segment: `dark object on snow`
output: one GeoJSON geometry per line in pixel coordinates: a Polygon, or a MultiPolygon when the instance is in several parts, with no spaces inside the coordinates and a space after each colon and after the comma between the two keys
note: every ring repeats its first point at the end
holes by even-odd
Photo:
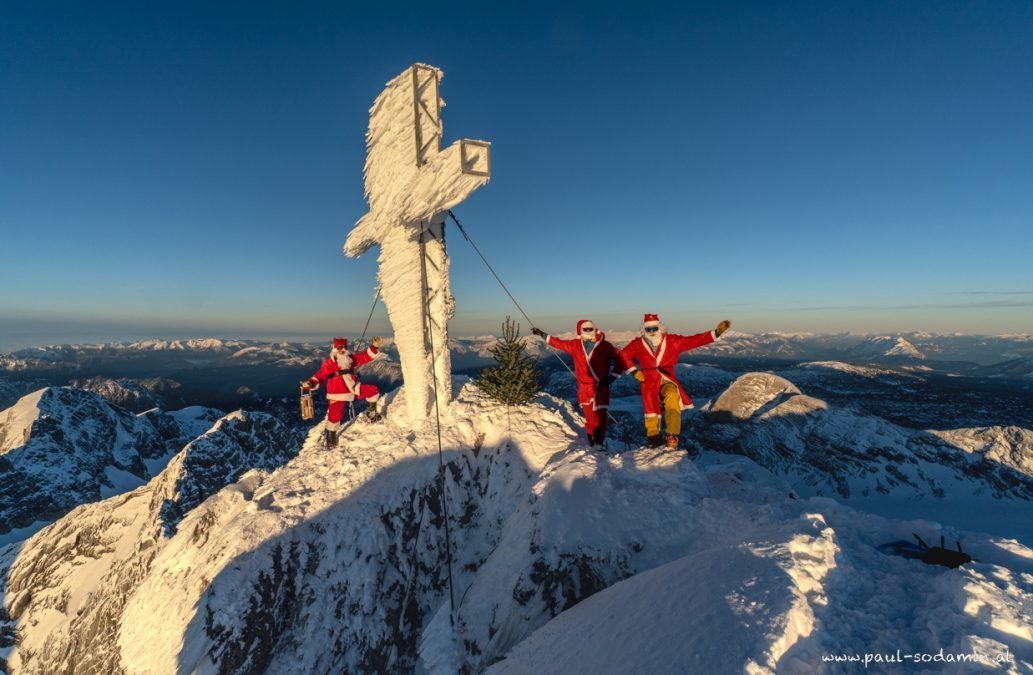
{"type": "Polygon", "coordinates": [[[916,544],[903,539],[878,546],[882,550],[911,559],[917,559],[925,563],[955,568],[972,561],[972,557],[963,551],[959,539],[956,543],[957,551],[945,548],[943,535],[939,547],[929,547],[917,534],[912,533],[918,543],[916,544]]]}

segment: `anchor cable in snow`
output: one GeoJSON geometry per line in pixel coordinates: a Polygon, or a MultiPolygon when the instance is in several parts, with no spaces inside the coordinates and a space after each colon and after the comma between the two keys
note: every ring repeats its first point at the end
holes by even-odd
{"type": "MultiPolygon", "coordinates": [[[[456,217],[452,210],[445,211],[457,226],[465,239],[470,243],[472,247],[498,282],[504,291],[531,327],[535,327],[534,323],[520,305],[501,279],[494,269],[470,237],[461,223],[456,217]]],[[[631,445],[628,436],[627,431],[607,410],[607,417],[611,423],[621,427],[624,431],[623,439],[626,445],[626,449],[630,449],[631,445]]],[[[568,372],[576,379],[576,374],[559,355],[558,353],[552,352],[568,372]]]]}

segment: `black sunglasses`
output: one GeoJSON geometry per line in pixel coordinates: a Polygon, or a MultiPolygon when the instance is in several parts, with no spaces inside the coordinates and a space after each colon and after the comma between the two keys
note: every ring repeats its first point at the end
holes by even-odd
{"type": "Polygon", "coordinates": [[[651,333],[659,331],[659,327],[653,326],[649,326],[651,327],[645,327],[644,330],[646,332],[651,333]]]}
{"type": "Polygon", "coordinates": [[[591,327],[584,327],[586,328],[582,328],[582,332],[588,333],[591,332],[595,332],[597,328],[591,327]]]}

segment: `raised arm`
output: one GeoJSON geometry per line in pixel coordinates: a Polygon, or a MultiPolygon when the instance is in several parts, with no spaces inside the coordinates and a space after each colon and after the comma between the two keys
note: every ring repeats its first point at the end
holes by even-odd
{"type": "Polygon", "coordinates": [[[688,336],[672,334],[668,334],[667,338],[670,342],[671,346],[679,353],[687,351],[713,343],[717,339],[730,327],[731,323],[727,320],[722,320],[714,330],[688,336]]]}
{"type": "Polygon", "coordinates": [[[531,332],[535,335],[544,339],[547,345],[558,350],[560,350],[572,355],[574,354],[574,348],[579,344],[580,340],[576,338],[571,340],[562,340],[546,333],[537,327],[533,327],[531,332]]]}
{"type": "Polygon", "coordinates": [[[372,341],[370,347],[362,352],[353,355],[353,368],[357,368],[373,360],[376,356],[382,343],[382,337],[375,337],[372,341]]]}

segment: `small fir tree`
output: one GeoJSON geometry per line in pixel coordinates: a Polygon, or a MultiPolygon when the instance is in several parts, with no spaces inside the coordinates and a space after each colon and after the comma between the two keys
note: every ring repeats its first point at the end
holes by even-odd
{"type": "Polygon", "coordinates": [[[489,350],[499,365],[482,370],[476,381],[477,386],[495,400],[508,405],[517,405],[529,402],[540,390],[540,377],[536,368],[537,358],[527,354],[525,344],[520,338],[519,324],[513,322],[508,315],[502,326],[502,339],[489,350]]]}

